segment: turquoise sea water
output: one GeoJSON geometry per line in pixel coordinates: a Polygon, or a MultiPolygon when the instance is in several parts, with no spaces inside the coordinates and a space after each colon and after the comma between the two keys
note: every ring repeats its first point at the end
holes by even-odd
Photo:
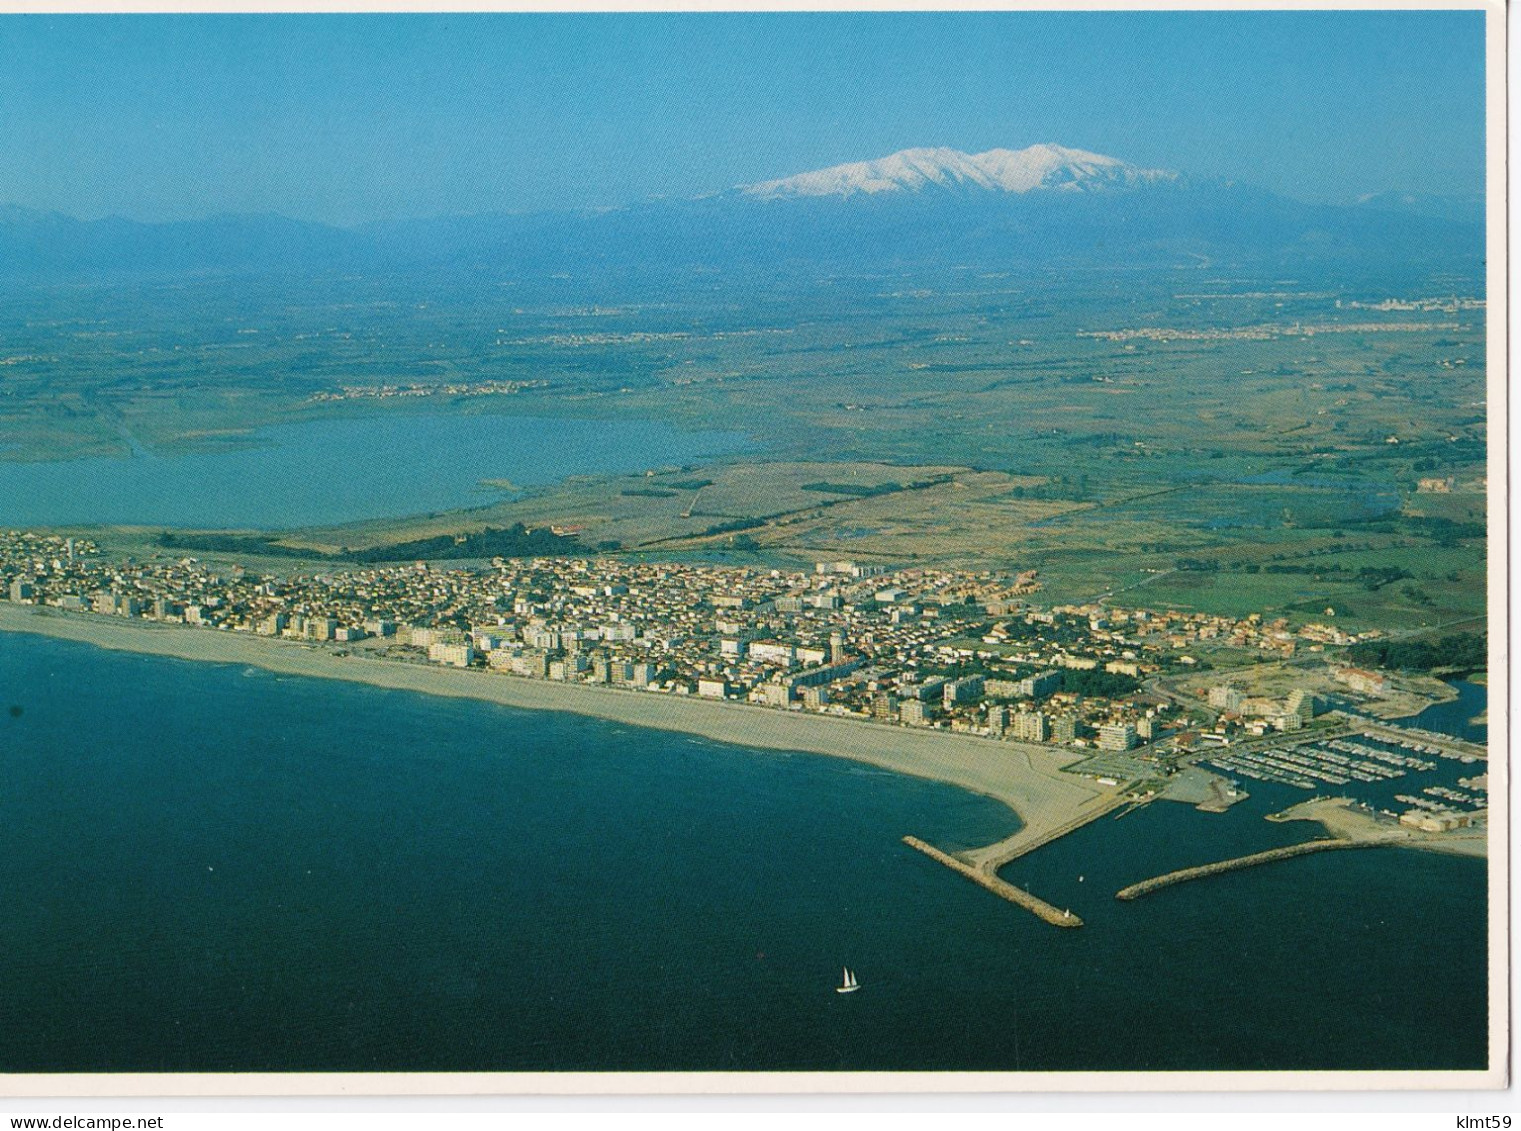
{"type": "Polygon", "coordinates": [[[1485,1044],[1484,862],[1383,849],[1318,855],[1168,889],[1129,904],[1113,900],[1117,888],[1164,870],[1314,835],[1315,828],[1259,819],[1304,795],[1255,783],[1252,799],[1223,816],[1164,803],[1093,824],[1013,865],[1008,876],[1085,917],[1081,931],[1057,931],[901,845],[906,832],[952,847],[988,840],[1014,827],[1007,809],[956,789],[818,756],[759,751],[593,720],[106,651],[42,638],[0,634],[0,979],[7,1023],[0,1027],[0,1071],[396,1069],[1245,1069],[1482,1067],[1485,1044]],[[858,971],[861,993],[835,995],[842,965],[858,971]]]}
{"type": "Polygon", "coordinates": [[[484,504],[502,498],[502,491],[481,486],[483,480],[504,479],[521,486],[552,483],[571,475],[631,471],[673,465],[738,450],[746,443],[739,434],[713,431],[683,432],[663,423],[476,415],[422,415],[322,420],[261,430],[249,437],[253,446],[234,450],[162,456],[136,448],[131,458],[28,463],[0,462],[0,526],[106,523],[278,529],[415,514],[484,504]]]}

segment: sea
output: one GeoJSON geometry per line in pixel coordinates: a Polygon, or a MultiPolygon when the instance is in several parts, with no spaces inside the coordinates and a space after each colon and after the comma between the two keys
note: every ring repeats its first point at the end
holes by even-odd
{"type": "Polygon", "coordinates": [[[37,462],[0,461],[0,525],[134,524],[188,527],[284,529],[420,514],[488,504],[508,497],[511,488],[549,484],[577,475],[636,472],[699,462],[750,447],[744,434],[715,430],[684,431],[659,421],[566,419],[549,417],[428,413],[379,417],[323,419],[260,429],[238,440],[236,446],[174,454],[155,453],[129,438],[124,456],[37,462]]]}
{"type": "MultiPolygon", "coordinates": [[[[1312,855],[1116,901],[1118,888],[1167,870],[1318,835],[1318,826],[1261,819],[1306,795],[1262,782],[1225,815],[1162,802],[1095,822],[1011,865],[1004,875],[1085,919],[1081,930],[1056,930],[901,844],[909,832],[950,849],[987,842],[1017,827],[1006,807],[960,789],[827,757],[753,749],[586,718],[106,650],[39,637],[0,633],[0,1072],[534,1070],[1136,1070],[1481,1069],[1486,1063],[1486,862],[1392,848],[1312,855]],[[860,992],[836,994],[844,966],[856,971],[860,992]]],[[[1483,687],[1468,686],[1463,721],[1482,710],[1483,687]]]]}

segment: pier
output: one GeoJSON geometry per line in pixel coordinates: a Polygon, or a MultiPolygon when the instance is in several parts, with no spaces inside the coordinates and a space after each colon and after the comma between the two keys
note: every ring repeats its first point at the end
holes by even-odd
{"type": "Polygon", "coordinates": [[[1028,892],[1000,879],[991,866],[976,867],[913,836],[904,836],[903,842],[1004,899],[1026,909],[1052,925],[1065,928],[1082,927],[1082,919],[1065,909],[1059,909],[1028,892]]]}
{"type": "Polygon", "coordinates": [[[1117,893],[1116,898],[1122,900],[1132,900],[1164,887],[1273,861],[1329,850],[1373,847],[1390,842],[1385,839],[1354,839],[1334,837],[1315,840],[1167,873],[1127,887],[1117,893]]]}
{"type": "Polygon", "coordinates": [[[1385,740],[1403,744],[1415,742],[1432,746],[1442,751],[1441,756],[1448,758],[1467,758],[1478,761],[1485,761],[1488,757],[1488,750],[1485,745],[1445,734],[1359,717],[1357,721],[1357,730],[1385,740]]]}
{"type": "Polygon", "coordinates": [[[993,874],[1012,861],[1064,836],[1129,802],[1129,798],[1121,790],[1096,794],[1082,803],[1078,812],[1063,820],[1042,819],[1040,815],[1031,815],[1020,829],[1010,837],[963,853],[965,860],[978,870],[993,874]]]}

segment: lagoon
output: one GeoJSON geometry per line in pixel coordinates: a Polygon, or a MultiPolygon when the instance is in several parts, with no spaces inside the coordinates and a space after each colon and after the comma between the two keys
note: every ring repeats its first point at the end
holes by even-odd
{"type": "Polygon", "coordinates": [[[630,472],[694,462],[746,448],[746,438],[736,432],[682,431],[663,422],[482,415],[427,414],[353,419],[329,419],[265,428],[249,434],[250,447],[164,456],[138,449],[128,458],[93,458],[41,463],[0,462],[0,526],[50,526],[112,523],[187,527],[285,529],[403,516],[493,503],[508,493],[484,481],[506,480],[517,486],[543,485],[576,475],[630,472]]]}

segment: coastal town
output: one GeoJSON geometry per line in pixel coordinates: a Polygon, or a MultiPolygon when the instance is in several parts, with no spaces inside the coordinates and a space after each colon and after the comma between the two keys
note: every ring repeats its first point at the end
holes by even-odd
{"type": "Polygon", "coordinates": [[[0,1062],[16,1125],[158,1125],[231,1107],[373,1120],[374,1111],[726,1108],[998,1109],[1098,1120],[1106,1110],[1262,1110],[1264,1091],[1400,1094],[1371,1109],[1495,1111],[1514,1061],[1508,323],[1490,329],[1507,276],[1504,2],[1258,4],[779,6],[582,11],[554,5],[247,10],[6,12],[0,122],[0,874],[5,990],[0,1062]]]}
{"type": "MultiPolygon", "coordinates": [[[[1331,625],[1099,606],[1039,606],[1034,572],[962,572],[924,568],[888,569],[847,561],[819,562],[811,573],[738,566],[641,562],[617,559],[497,559],[473,568],[418,563],[276,577],[187,557],[115,560],[90,539],[12,531],[0,537],[0,589],[10,603],[294,641],[367,657],[492,672],[511,678],[619,687],[659,695],[726,701],[1119,755],[1183,751],[1302,729],[1329,705],[1328,687],[1341,706],[1380,702],[1390,677],[1338,662],[1335,649],[1376,635],[1350,635],[1331,625]],[[1255,695],[1203,658],[1223,652],[1261,662],[1289,681],[1279,696],[1255,695]]],[[[1122,757],[1114,778],[1146,777],[1146,766],[1122,757]]]]}

